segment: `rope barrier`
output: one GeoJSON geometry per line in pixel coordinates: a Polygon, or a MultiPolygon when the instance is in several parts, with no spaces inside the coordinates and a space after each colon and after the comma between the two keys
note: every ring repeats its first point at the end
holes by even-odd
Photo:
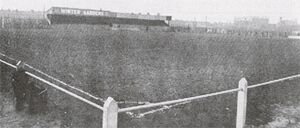
{"type": "Polygon", "coordinates": [[[9,63],[0,59],[0,63],[1,62],[13,68],[18,68],[16,66],[9,63]]]}
{"type": "MultiPolygon", "coordinates": [[[[70,85],[62,81],[47,74],[38,69],[35,68],[25,63],[24,64],[24,65],[43,75],[57,82],[61,83],[61,84],[70,88],[77,91],[90,97],[96,100],[98,100],[102,102],[106,102],[105,101],[103,98],[94,96],[91,94],[80,89],[70,85]]],[[[1,55],[9,59],[15,61],[19,61],[17,60],[12,58],[2,53],[0,53],[0,55],[1,55]]]]}
{"type": "MultiPolygon", "coordinates": [[[[92,98],[96,100],[98,100],[104,103],[106,101],[103,98],[95,96],[78,88],[75,87],[60,80],[49,75],[38,69],[33,67],[28,64],[24,63],[24,65],[33,70],[53,80],[57,82],[74,90],[79,92],[92,98]]],[[[128,101],[122,102],[124,101],[119,101],[118,104],[126,103],[131,104],[149,104],[149,102],[142,102],[128,101]]],[[[18,62],[19,61],[6,55],[0,52],[0,56],[1,55],[13,61],[14,61],[18,62]]]]}
{"type": "MultiPolygon", "coordinates": [[[[47,84],[67,94],[74,97],[75,98],[88,104],[101,110],[103,110],[103,107],[99,105],[80,96],[67,90],[56,85],[46,80],[31,73],[26,71],[25,73],[30,76],[47,84]]],[[[1,58],[0,61],[1,62],[8,65],[9,66],[14,67],[12,68],[17,68],[17,67],[9,63],[4,61],[1,58]]]]}
{"type": "MultiPolygon", "coordinates": [[[[146,112],[141,113],[134,116],[136,118],[141,118],[149,114],[152,114],[156,112],[160,112],[161,110],[161,112],[165,110],[171,109],[173,107],[180,106],[178,105],[183,105],[189,103],[191,103],[191,101],[187,101],[187,102],[178,103],[173,105],[168,106],[164,106],[158,109],[156,109],[146,112]]],[[[134,115],[130,113],[132,112],[126,112],[127,114],[132,115],[134,115]]]]}
{"type": "Polygon", "coordinates": [[[18,60],[12,58],[2,53],[0,53],[0,55],[1,55],[9,59],[17,62],[18,60]]]}
{"type": "Polygon", "coordinates": [[[180,99],[168,101],[161,102],[148,104],[146,105],[142,105],[131,107],[119,109],[119,113],[142,109],[155,107],[160,106],[162,106],[172,104],[180,103],[182,102],[195,100],[207,97],[214,96],[218,95],[223,94],[239,91],[242,89],[238,88],[235,88],[237,89],[233,89],[217,92],[208,94],[192,97],[180,99]]]}
{"type": "Polygon", "coordinates": [[[150,102],[140,101],[119,101],[116,103],[121,104],[150,104],[150,102]]]}
{"type": "Polygon", "coordinates": [[[105,102],[105,100],[99,97],[94,96],[91,94],[75,87],[68,84],[62,81],[47,74],[27,64],[24,65],[38,72],[43,75],[47,76],[49,78],[62,84],[63,84],[63,85],[75,90],[88,96],[96,100],[98,100],[104,102],[105,102]]]}
{"type": "Polygon", "coordinates": [[[167,109],[169,109],[173,107],[180,106],[178,105],[183,105],[189,103],[191,103],[191,101],[186,101],[188,102],[184,102],[176,104],[169,106],[164,106],[161,108],[154,110],[153,110],[139,114],[141,116],[139,117],[144,117],[146,115],[154,113],[159,111],[163,111],[167,109]]]}
{"type": "MultiPolygon", "coordinates": [[[[233,89],[217,92],[208,94],[192,97],[182,99],[167,101],[163,102],[153,103],[147,105],[143,105],[131,107],[120,109],[119,112],[126,112],[140,109],[149,108],[153,107],[166,105],[171,104],[194,100],[207,97],[214,96],[222,94],[229,93],[242,90],[239,88],[235,88],[237,89],[233,89]]],[[[283,81],[292,79],[300,77],[300,74],[296,74],[298,75],[295,75],[279,79],[266,82],[258,84],[248,86],[247,88],[249,89],[253,88],[270,84],[283,81]]],[[[152,112],[150,111],[149,111],[150,113],[152,112]]],[[[153,111],[155,111],[154,109],[153,111]]]]}
{"type": "Polygon", "coordinates": [[[300,74],[296,74],[298,75],[295,75],[283,78],[279,79],[266,82],[253,85],[248,86],[248,89],[255,88],[257,87],[266,85],[279,82],[292,79],[299,77],[300,77],[300,74]]]}
{"type": "Polygon", "coordinates": [[[82,101],[90,105],[99,109],[103,110],[103,107],[97,104],[82,97],[69,91],[58,86],[48,81],[33,74],[28,72],[25,72],[25,73],[34,78],[36,78],[36,79],[41,81],[61,91],[69,95],[75,97],[73,98],[77,98],[77,99],[82,101]]]}

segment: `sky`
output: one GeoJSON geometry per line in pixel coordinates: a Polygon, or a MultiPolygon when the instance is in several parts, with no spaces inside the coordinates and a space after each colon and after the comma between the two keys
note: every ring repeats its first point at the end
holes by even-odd
{"type": "Polygon", "coordinates": [[[42,11],[46,10],[53,6],[66,7],[84,8],[95,9],[99,9],[120,12],[146,13],[155,14],[159,13],[162,15],[169,15],[173,16],[173,19],[188,20],[198,21],[221,22],[232,22],[235,16],[236,17],[253,16],[266,17],[270,18],[270,23],[275,23],[279,21],[279,16],[289,20],[298,19],[298,24],[300,21],[300,0],[0,0],[0,8],[5,9],[32,10],[42,11]]]}

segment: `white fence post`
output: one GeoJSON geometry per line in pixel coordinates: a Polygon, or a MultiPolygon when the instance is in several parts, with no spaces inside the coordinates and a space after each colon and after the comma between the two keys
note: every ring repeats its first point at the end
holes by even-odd
{"type": "Polygon", "coordinates": [[[237,105],[237,109],[236,124],[236,128],[244,128],[246,119],[246,114],[247,98],[247,88],[248,84],[246,79],[244,78],[242,78],[239,82],[239,88],[241,89],[238,93],[237,105]]]}
{"type": "Polygon", "coordinates": [[[1,22],[1,27],[4,29],[5,28],[4,23],[5,25],[4,17],[0,18],[2,19],[1,22]]]}
{"type": "Polygon", "coordinates": [[[117,102],[113,99],[114,98],[108,97],[109,98],[105,101],[103,109],[103,121],[102,128],[117,128],[118,116],[118,106],[117,102]]]}

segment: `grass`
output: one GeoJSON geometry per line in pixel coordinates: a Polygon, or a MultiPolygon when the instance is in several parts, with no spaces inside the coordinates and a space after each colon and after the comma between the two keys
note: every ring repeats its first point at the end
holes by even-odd
{"type": "MultiPolygon", "coordinates": [[[[24,61],[35,67],[84,90],[105,98],[110,96],[118,100],[134,100],[156,102],[194,96],[227,89],[236,88],[239,80],[244,76],[250,84],[254,84],[300,73],[300,41],[282,38],[261,38],[237,36],[197,34],[187,33],[148,32],[114,31],[102,27],[85,25],[69,25],[67,26],[55,26],[51,29],[42,29],[2,30],[0,34],[1,50],[13,57],[24,61]]],[[[197,127],[234,127],[236,104],[236,94],[227,94],[220,96],[204,99],[170,110],[164,113],[158,113],[139,119],[134,119],[124,114],[120,114],[119,127],[197,127]]],[[[293,80],[249,91],[249,100],[247,120],[247,124],[260,125],[272,120],[269,116],[272,112],[268,110],[269,105],[280,102],[285,103],[287,96],[292,103],[298,101],[299,91],[299,80],[293,80]]],[[[101,125],[101,112],[68,97],[53,90],[49,94],[53,102],[65,110],[70,112],[69,116],[64,117],[76,126],[95,127],[101,125]]]]}

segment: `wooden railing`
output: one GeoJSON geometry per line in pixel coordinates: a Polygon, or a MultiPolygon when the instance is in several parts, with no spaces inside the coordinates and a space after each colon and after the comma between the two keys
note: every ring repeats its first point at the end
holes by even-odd
{"type": "MultiPolygon", "coordinates": [[[[108,99],[104,101],[104,105],[103,107],[74,93],[63,88],[34,74],[27,71],[26,70],[26,74],[36,79],[45,83],[50,86],[59,90],[62,92],[67,94],[73,97],[94,107],[103,111],[102,128],[117,128],[118,122],[118,113],[120,113],[149,108],[168,105],[172,105],[172,104],[189,102],[195,100],[229,93],[238,92],[237,101],[237,107],[236,124],[236,128],[243,128],[245,125],[246,116],[247,100],[247,93],[248,89],[254,88],[279,82],[287,80],[289,80],[300,77],[300,74],[295,75],[279,79],[266,82],[248,86],[248,81],[244,78],[241,79],[238,84],[238,88],[231,89],[207,94],[191,97],[180,99],[161,102],[155,103],[149,103],[144,105],[132,106],[134,107],[120,108],[118,106],[118,102],[113,99],[112,97],[108,97],[108,99]]],[[[5,61],[1,59],[0,58],[0,62],[1,62],[13,68],[16,68],[16,66],[5,61]]],[[[85,93],[89,94],[90,93],[85,92],[85,93]]]]}

